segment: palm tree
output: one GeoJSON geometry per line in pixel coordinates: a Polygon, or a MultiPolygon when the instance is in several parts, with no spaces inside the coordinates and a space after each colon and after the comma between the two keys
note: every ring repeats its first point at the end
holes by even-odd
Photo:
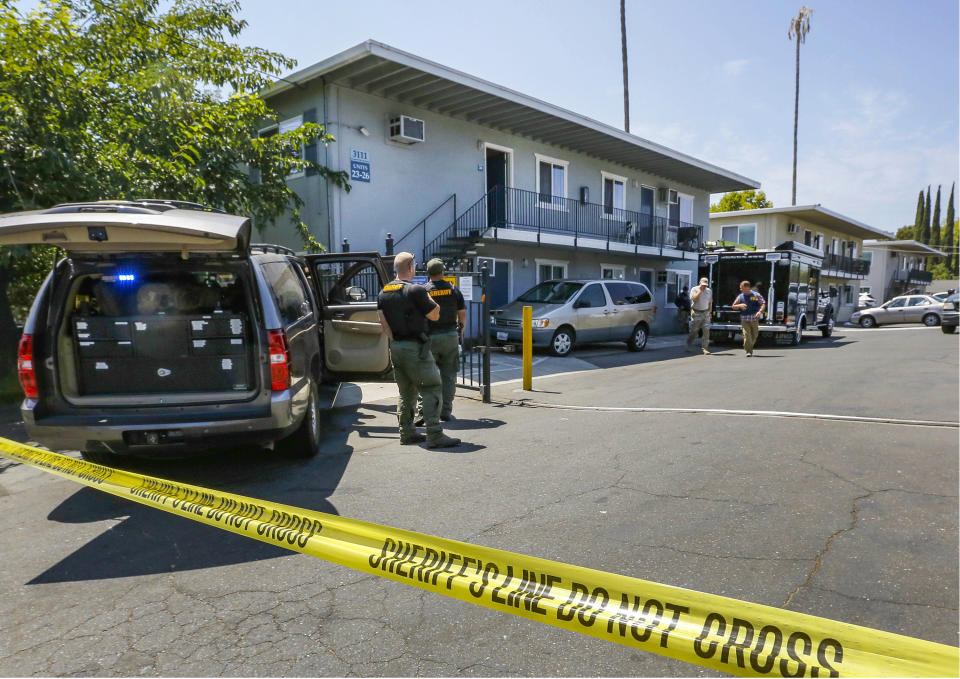
{"type": "Polygon", "coordinates": [[[796,38],[796,77],[794,123],[793,153],[793,173],[792,196],[792,205],[796,205],[796,183],[797,149],[798,109],[799,95],[799,79],[800,47],[801,43],[805,42],[805,38],[810,29],[810,20],[813,10],[803,6],[796,18],[791,19],[788,35],[788,39],[796,38]]]}
{"type": "Polygon", "coordinates": [[[628,68],[627,59],[626,27],[625,25],[625,0],[620,0],[620,13],[623,75],[624,103],[624,124],[626,133],[630,133],[629,114],[628,68]]]}

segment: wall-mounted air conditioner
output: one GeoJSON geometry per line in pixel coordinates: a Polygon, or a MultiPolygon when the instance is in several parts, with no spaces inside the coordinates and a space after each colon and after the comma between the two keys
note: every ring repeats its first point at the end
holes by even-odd
{"type": "Polygon", "coordinates": [[[425,141],[425,124],[423,120],[404,115],[390,117],[388,127],[388,138],[392,141],[407,144],[412,144],[425,141]]]}
{"type": "Polygon", "coordinates": [[[666,203],[675,204],[679,203],[679,199],[678,192],[673,189],[669,189],[665,187],[659,188],[659,202],[666,203]]]}
{"type": "Polygon", "coordinates": [[[788,223],[787,228],[787,232],[793,234],[791,233],[795,233],[799,232],[799,225],[798,225],[794,223],[788,223]]]}

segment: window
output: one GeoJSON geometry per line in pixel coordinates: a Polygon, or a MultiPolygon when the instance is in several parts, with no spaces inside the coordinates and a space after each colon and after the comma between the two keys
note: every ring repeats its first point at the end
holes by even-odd
{"type": "Polygon", "coordinates": [[[926,306],[932,304],[929,300],[923,297],[912,297],[909,301],[909,306],[913,307],[918,306],[926,306]]]}
{"type": "Polygon", "coordinates": [[[830,252],[833,254],[838,254],[838,239],[836,238],[832,238],[831,241],[831,248],[830,252]]]}
{"type": "Polygon", "coordinates": [[[635,301],[631,303],[648,303],[652,302],[652,294],[646,285],[639,283],[629,283],[631,296],[634,296],[635,301]]]}
{"type": "Polygon", "coordinates": [[[862,256],[863,260],[873,263],[872,262],[873,251],[864,251],[862,256]]]}
{"type": "Polygon", "coordinates": [[[590,308],[601,308],[607,305],[606,298],[601,285],[595,284],[586,286],[576,302],[579,307],[590,308]]]}
{"type": "Polygon", "coordinates": [[[369,303],[375,301],[381,289],[380,276],[372,262],[362,261],[347,261],[319,262],[314,270],[317,285],[323,298],[328,305],[344,305],[369,303]]]}
{"type": "Polygon", "coordinates": [[[538,283],[550,280],[556,280],[566,278],[567,262],[550,260],[546,260],[536,259],[538,275],[538,283]]]}
{"type": "Polygon", "coordinates": [[[616,215],[621,218],[623,217],[622,212],[625,208],[625,187],[627,178],[611,174],[605,172],[601,172],[603,191],[602,197],[603,201],[603,213],[607,215],[616,215]]]}
{"type": "MultiPolygon", "coordinates": [[[[303,116],[297,116],[280,122],[276,125],[259,130],[259,138],[266,138],[298,129],[303,123],[303,116]]],[[[300,159],[304,158],[304,146],[297,149],[292,147],[288,150],[293,156],[300,159]]],[[[290,178],[297,178],[306,175],[302,170],[294,170],[287,176],[290,178]]],[[[256,172],[255,182],[260,183],[259,171],[256,172]]]]}
{"type": "Polygon", "coordinates": [[[640,283],[628,282],[611,282],[605,284],[612,300],[615,305],[630,305],[651,302],[652,297],[647,287],[640,283]]]}
{"type": "Polygon", "coordinates": [[[844,304],[851,304],[854,302],[853,295],[853,286],[849,285],[844,285],[844,304]]]}
{"type": "Polygon", "coordinates": [[[813,238],[811,230],[804,230],[804,244],[811,247],[813,238]]]}
{"type": "Polygon", "coordinates": [[[756,224],[744,225],[722,226],[721,240],[751,246],[756,246],[756,224]]]}
{"type": "Polygon", "coordinates": [[[675,305],[675,299],[680,290],[685,287],[689,289],[691,274],[688,272],[668,271],[667,272],[667,302],[672,305],[675,305]]]}
{"type": "Polygon", "coordinates": [[[816,236],[814,247],[822,251],[824,250],[824,234],[818,232],[816,236]]]}
{"type": "Polygon", "coordinates": [[[621,265],[605,264],[601,264],[601,278],[606,279],[621,280],[625,279],[625,266],[621,265]]]}
{"type": "Polygon", "coordinates": [[[871,286],[861,286],[859,289],[860,294],[870,294],[872,289],[871,286]]]}
{"type": "Polygon", "coordinates": [[[885,308],[897,308],[904,307],[908,298],[902,297],[901,298],[897,298],[893,300],[888,304],[887,304],[885,308]]]}
{"type": "Polygon", "coordinates": [[[312,312],[312,307],[301,277],[291,263],[285,261],[262,264],[262,270],[272,293],[282,323],[285,328],[312,312]]]}
{"type": "Polygon", "coordinates": [[[555,204],[559,207],[563,205],[563,200],[567,195],[567,171],[568,161],[564,161],[535,154],[538,168],[537,175],[537,192],[541,203],[555,204]]]}

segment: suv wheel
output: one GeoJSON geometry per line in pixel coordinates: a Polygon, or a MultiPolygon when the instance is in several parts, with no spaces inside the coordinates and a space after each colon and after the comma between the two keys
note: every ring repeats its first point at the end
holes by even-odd
{"type": "Polygon", "coordinates": [[[641,323],[634,328],[630,337],[627,343],[628,350],[633,351],[642,351],[646,345],[648,337],[648,330],[646,326],[641,323]]]}
{"type": "Polygon", "coordinates": [[[318,390],[315,382],[311,379],[309,383],[309,394],[306,412],[299,428],[287,441],[287,451],[290,457],[305,458],[313,457],[319,452],[320,438],[320,419],[318,390]]]}
{"type": "Polygon", "coordinates": [[[922,321],[925,326],[930,327],[934,327],[940,323],[940,319],[935,313],[930,313],[923,316],[922,321]]]}
{"type": "Polygon", "coordinates": [[[570,354],[573,348],[574,342],[574,334],[571,328],[565,326],[558,329],[554,334],[550,344],[551,353],[556,356],[564,357],[570,354]]]}
{"type": "Polygon", "coordinates": [[[860,326],[867,329],[876,327],[877,323],[874,317],[867,315],[861,317],[859,322],[860,326]]]}

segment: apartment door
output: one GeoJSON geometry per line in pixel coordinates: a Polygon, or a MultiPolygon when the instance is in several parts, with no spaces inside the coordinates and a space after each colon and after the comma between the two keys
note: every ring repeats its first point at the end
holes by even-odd
{"type": "Polygon", "coordinates": [[[488,275],[487,294],[489,298],[489,309],[495,309],[503,306],[510,302],[510,284],[511,264],[510,260],[498,260],[491,258],[478,258],[477,262],[478,268],[483,264],[487,264],[488,275]]]}
{"type": "Polygon", "coordinates": [[[506,222],[506,190],[508,174],[509,154],[502,150],[486,147],[486,178],[488,227],[504,226],[506,222]]]}
{"type": "Polygon", "coordinates": [[[636,242],[642,245],[653,245],[654,189],[642,185],[640,192],[640,224],[637,225],[636,242]]]}

